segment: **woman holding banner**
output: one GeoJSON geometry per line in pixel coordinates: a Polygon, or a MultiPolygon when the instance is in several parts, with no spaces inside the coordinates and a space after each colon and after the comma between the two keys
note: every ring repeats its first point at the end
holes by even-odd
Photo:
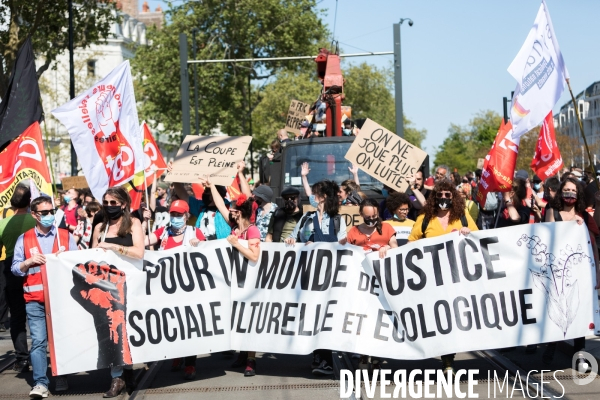
{"type": "MultiPolygon", "coordinates": [[[[352,227],[348,233],[346,238],[340,241],[340,245],[348,243],[353,245],[362,247],[366,252],[378,252],[380,258],[384,258],[389,249],[398,247],[395,228],[387,223],[383,223],[379,214],[379,203],[374,199],[365,199],[360,203],[359,212],[363,219],[363,223],[352,227]]],[[[369,367],[369,355],[361,355],[359,362],[359,368],[366,369],[369,367]]],[[[373,369],[380,368],[380,359],[371,356],[371,364],[373,369]]]]}
{"type": "MultiPolygon", "coordinates": [[[[451,181],[444,179],[436,183],[425,204],[422,214],[418,216],[408,239],[409,242],[425,238],[440,236],[457,231],[466,237],[471,231],[479,230],[469,214],[465,212],[465,201],[451,181]]],[[[455,374],[454,365],[454,359],[455,353],[441,356],[444,372],[451,371],[453,375],[455,374]]]]}
{"type": "MultiPolygon", "coordinates": [[[[144,255],[144,237],[141,222],[137,219],[132,217],[130,213],[131,199],[127,191],[121,187],[108,188],[103,197],[103,221],[95,227],[92,238],[92,248],[100,248],[106,250],[110,250],[123,256],[141,260],[144,255]]],[[[133,372],[130,366],[116,366],[111,368],[112,381],[109,389],[102,397],[109,398],[118,396],[126,386],[133,387],[133,372]]]]}
{"type": "MultiPolygon", "coordinates": [[[[227,240],[236,250],[251,262],[257,262],[260,256],[260,231],[254,224],[250,222],[253,212],[254,199],[243,194],[239,195],[236,201],[227,208],[224,200],[214,184],[211,183],[207,176],[205,179],[205,191],[210,189],[213,200],[218,210],[229,224],[233,226],[227,240]],[[247,248],[240,243],[239,239],[247,241],[247,248]]],[[[245,365],[244,376],[249,377],[256,375],[256,367],[255,352],[240,352],[237,360],[233,363],[232,367],[236,368],[245,365]]]]}
{"type": "MultiPolygon", "coordinates": [[[[315,242],[328,242],[332,243],[344,240],[346,237],[346,227],[344,219],[340,217],[338,197],[339,187],[335,182],[326,180],[315,183],[312,187],[312,193],[309,197],[310,204],[317,209],[314,211],[310,211],[304,214],[296,225],[289,237],[285,239],[285,244],[292,245],[298,242],[309,244],[315,242]]],[[[331,350],[315,350],[313,354],[312,373],[316,375],[333,375],[332,363],[333,363],[331,350]]]]}
{"type": "MultiPolygon", "coordinates": [[[[596,276],[595,289],[600,289],[600,272],[598,262],[598,251],[596,238],[600,235],[600,231],[594,219],[586,210],[585,195],[583,188],[579,181],[572,177],[567,177],[562,182],[556,194],[549,204],[545,214],[545,222],[575,221],[580,225],[585,224],[588,230],[596,268],[596,276]]],[[[591,365],[581,352],[585,350],[585,337],[574,338],[573,347],[577,357],[575,370],[581,373],[588,373],[591,369],[591,365]]],[[[557,342],[548,343],[541,360],[546,364],[550,364],[554,358],[557,342]]]]}

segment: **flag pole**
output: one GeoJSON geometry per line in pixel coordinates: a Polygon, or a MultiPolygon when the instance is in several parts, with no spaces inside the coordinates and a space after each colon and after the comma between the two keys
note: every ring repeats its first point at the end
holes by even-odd
{"type": "MultiPolygon", "coordinates": [[[[146,175],[144,171],[144,193],[146,201],[146,205],[149,210],[150,206],[147,188],[146,175]]],[[[148,244],[148,248],[149,250],[151,246],[150,243],[150,220],[147,221],[147,222],[145,235],[146,234],[147,234],[148,240],[149,246],[148,244]]],[[[154,173],[154,177],[156,180],[156,173],[154,173]]]]}
{"type": "MultiPolygon", "coordinates": [[[[588,159],[591,165],[592,169],[595,169],[595,165],[593,164],[593,160],[588,146],[586,137],[584,133],[583,125],[581,120],[579,112],[579,108],[576,102],[570,83],[570,79],[566,77],[566,81],[573,103],[581,134],[588,157],[588,159]]],[[[593,181],[596,181],[595,174],[596,173],[592,173],[592,177],[593,181]]],[[[585,167],[583,164],[582,168],[585,172],[585,167]]]]}

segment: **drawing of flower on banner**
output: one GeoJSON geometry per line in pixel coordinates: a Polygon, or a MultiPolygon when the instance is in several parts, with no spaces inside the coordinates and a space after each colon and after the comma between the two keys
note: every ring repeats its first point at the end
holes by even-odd
{"type": "Polygon", "coordinates": [[[538,236],[532,236],[522,235],[517,242],[518,246],[525,245],[530,251],[537,270],[530,269],[535,286],[540,290],[546,293],[547,312],[549,317],[562,331],[564,336],[575,318],[579,307],[579,292],[578,281],[573,279],[573,268],[579,264],[591,265],[592,261],[590,257],[583,253],[583,248],[579,244],[575,250],[569,245],[561,251],[559,259],[553,254],[547,252],[547,247],[538,236]]]}

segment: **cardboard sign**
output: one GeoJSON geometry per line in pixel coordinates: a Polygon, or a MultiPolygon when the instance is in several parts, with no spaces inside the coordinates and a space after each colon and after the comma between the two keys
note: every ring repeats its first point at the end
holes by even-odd
{"type": "Polygon", "coordinates": [[[71,188],[78,188],[76,189],[85,188],[89,188],[89,186],[86,180],[85,176],[73,176],[69,177],[65,177],[61,179],[62,184],[64,190],[67,190],[71,188]]]}
{"type": "Polygon", "coordinates": [[[205,176],[209,176],[211,182],[217,185],[230,186],[237,173],[236,164],[244,159],[252,138],[248,136],[205,136],[187,135],[175,157],[172,172],[167,174],[164,180],[168,182],[178,182],[195,183],[202,182],[205,176]]]}
{"type": "Polygon", "coordinates": [[[477,163],[477,167],[475,168],[479,169],[483,169],[484,163],[485,160],[482,158],[478,158],[477,163]]]}
{"type": "MultiPolygon", "coordinates": [[[[352,227],[359,225],[363,223],[363,219],[359,212],[359,206],[340,206],[339,213],[344,220],[346,225],[346,231],[349,232],[352,227]]],[[[309,205],[302,205],[303,212],[316,211],[316,209],[309,205]]]]}
{"type": "Polygon", "coordinates": [[[300,130],[302,121],[306,119],[306,116],[309,112],[310,108],[310,104],[304,103],[296,100],[292,100],[288,112],[285,129],[287,131],[296,134],[300,134],[300,130]]]}
{"type": "Polygon", "coordinates": [[[406,178],[416,173],[426,158],[427,153],[369,119],[367,119],[346,155],[345,158],[379,181],[398,191],[405,192],[409,185],[406,178]]]}

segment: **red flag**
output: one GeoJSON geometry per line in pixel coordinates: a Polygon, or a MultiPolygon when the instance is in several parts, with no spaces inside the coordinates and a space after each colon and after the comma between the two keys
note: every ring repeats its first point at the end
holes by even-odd
{"type": "Polygon", "coordinates": [[[518,151],[518,143],[511,141],[512,127],[511,121],[506,124],[503,121],[490,151],[485,159],[484,166],[481,179],[478,186],[477,200],[482,207],[484,206],[488,192],[505,192],[510,191],[513,179],[518,151]]]}
{"type": "Polygon", "coordinates": [[[151,186],[156,175],[154,172],[168,169],[167,165],[161,153],[158,149],[158,147],[146,122],[142,122],[143,135],[144,165],[147,187],[151,186]]]}
{"type": "Polygon", "coordinates": [[[541,127],[534,156],[531,163],[532,170],[543,180],[548,177],[555,175],[563,166],[563,161],[556,141],[552,111],[550,111],[544,120],[541,127]]]}
{"type": "MultiPolygon", "coordinates": [[[[233,180],[232,185],[227,187],[227,193],[230,201],[236,201],[238,197],[241,193],[241,188],[239,180],[239,176],[236,175],[236,178],[233,180]]],[[[193,196],[200,200],[204,191],[204,185],[197,183],[192,184],[192,189],[195,195],[193,196]]]]}
{"type": "Polygon", "coordinates": [[[10,143],[0,154],[0,207],[5,207],[9,202],[15,188],[22,180],[29,179],[33,180],[42,193],[48,194],[52,193],[51,180],[45,154],[40,126],[38,122],[34,122],[19,136],[10,143]]]}

